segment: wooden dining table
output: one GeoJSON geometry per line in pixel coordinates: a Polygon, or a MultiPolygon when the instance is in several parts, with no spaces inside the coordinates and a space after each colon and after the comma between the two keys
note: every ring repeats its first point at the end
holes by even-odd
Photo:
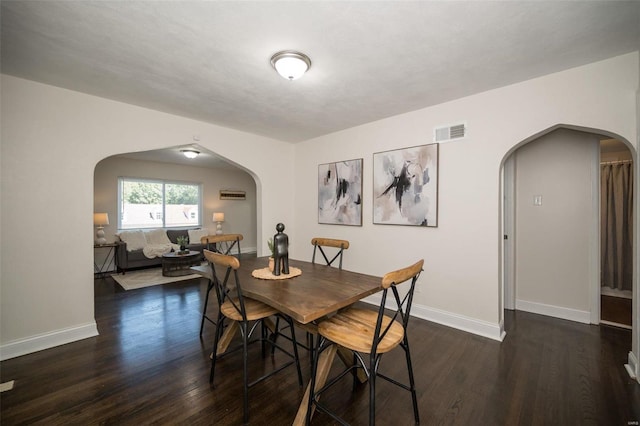
{"type": "MultiPolygon", "coordinates": [[[[302,273],[296,277],[275,280],[255,278],[251,271],[267,267],[269,257],[241,258],[238,275],[243,295],[260,301],[273,307],[302,325],[311,325],[318,319],[351,305],[360,300],[381,290],[381,277],[359,273],[315,263],[291,259],[288,266],[300,269],[302,273]]],[[[316,380],[316,390],[324,384],[338,349],[335,345],[323,352],[318,361],[318,370],[316,380]]],[[[226,329],[218,347],[219,354],[224,352],[237,329],[237,324],[231,324],[226,329]]],[[[310,384],[302,400],[293,424],[302,425],[305,421],[310,384]]],[[[210,266],[192,267],[193,271],[211,279],[210,266]]]]}

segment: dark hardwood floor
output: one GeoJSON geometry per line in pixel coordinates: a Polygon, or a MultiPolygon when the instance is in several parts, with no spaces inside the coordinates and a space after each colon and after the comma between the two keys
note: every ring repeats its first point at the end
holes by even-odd
{"type": "MultiPolygon", "coordinates": [[[[218,365],[215,388],[209,387],[208,378],[213,326],[208,324],[202,342],[198,336],[200,310],[206,286],[203,281],[195,280],[125,292],[110,278],[95,281],[95,311],[100,336],[1,362],[1,381],[15,380],[15,388],[0,395],[2,425],[27,424],[67,425],[109,424],[126,425],[156,424],[235,425],[242,422],[240,355],[236,354],[223,358],[218,365]]],[[[507,338],[501,343],[425,321],[413,319],[409,327],[422,425],[627,425],[640,420],[640,385],[629,378],[623,367],[631,346],[631,331],[613,327],[585,325],[522,312],[506,311],[507,338]]],[[[250,393],[251,425],[289,425],[294,417],[304,390],[298,387],[294,371],[290,368],[252,389],[250,393]]],[[[378,384],[377,417],[378,425],[408,425],[412,423],[411,396],[381,380],[378,384]]],[[[365,385],[352,394],[350,379],[346,380],[325,398],[351,424],[360,425],[367,423],[368,392],[365,385]]],[[[402,351],[395,351],[382,358],[381,372],[404,374],[402,351]]],[[[254,346],[250,360],[253,377],[273,363],[269,356],[263,361],[258,347],[254,346]]],[[[325,415],[315,415],[313,425],[333,424],[325,415]]],[[[304,352],[303,372],[305,383],[309,376],[308,357],[304,352]]]]}
{"type": "Polygon", "coordinates": [[[601,295],[601,320],[623,325],[630,327],[632,326],[632,300],[628,298],[617,297],[601,295]]]}

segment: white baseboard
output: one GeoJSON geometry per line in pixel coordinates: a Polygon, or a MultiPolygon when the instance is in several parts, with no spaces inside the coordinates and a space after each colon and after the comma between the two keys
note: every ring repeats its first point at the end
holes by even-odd
{"type": "Polygon", "coordinates": [[[78,326],[58,330],[7,343],[0,346],[0,360],[2,361],[20,356],[50,348],[99,335],[95,321],[78,326]]]}
{"type": "Polygon", "coordinates": [[[241,254],[250,254],[257,253],[257,249],[258,248],[254,247],[243,248],[245,247],[241,248],[241,254]]]}
{"type": "Polygon", "coordinates": [[[628,357],[628,363],[624,365],[625,368],[627,372],[631,378],[636,380],[636,381],[640,382],[640,377],[638,377],[638,362],[636,356],[632,353],[634,352],[629,352],[628,357]]]}
{"type": "Polygon", "coordinates": [[[519,310],[553,317],[587,324],[591,323],[590,311],[582,311],[564,307],[544,304],[540,303],[521,300],[516,300],[516,309],[519,310]]]}
{"type": "MultiPolygon", "coordinates": [[[[498,323],[492,323],[437,309],[414,303],[411,310],[411,316],[433,322],[494,340],[502,341],[506,335],[503,325],[498,323]]],[[[379,306],[381,300],[380,296],[374,295],[362,300],[365,302],[379,306]]],[[[388,301],[386,306],[392,306],[388,301]]]]}

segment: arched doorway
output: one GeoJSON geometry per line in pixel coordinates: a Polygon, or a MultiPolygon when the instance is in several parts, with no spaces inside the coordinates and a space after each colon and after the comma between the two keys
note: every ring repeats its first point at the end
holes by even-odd
{"type": "MultiPolygon", "coordinates": [[[[216,224],[213,220],[213,212],[225,212],[224,231],[244,234],[243,252],[255,252],[257,248],[257,196],[258,186],[253,174],[200,146],[188,146],[196,149],[201,153],[193,159],[186,158],[181,152],[184,146],[177,146],[149,151],[119,154],[105,158],[96,164],[94,171],[94,212],[107,212],[111,222],[103,228],[108,242],[113,242],[118,231],[119,218],[118,203],[118,178],[132,178],[166,180],[177,182],[190,182],[201,186],[201,211],[196,212],[199,218],[198,228],[206,228],[215,233],[216,224]],[[237,190],[245,193],[244,199],[226,199],[220,195],[222,190],[237,190]]],[[[94,251],[94,257],[99,265],[104,261],[97,256],[105,255],[104,251],[94,251]]]]}
{"type": "MultiPolygon", "coordinates": [[[[503,308],[521,310],[587,323],[600,324],[600,185],[599,172],[600,140],[612,138],[620,139],[630,151],[635,163],[637,152],[627,141],[606,131],[562,125],[558,125],[543,131],[515,145],[503,159],[501,172],[502,178],[502,211],[503,215],[501,236],[504,240],[502,258],[503,308]],[[566,164],[572,155],[581,156],[583,175],[582,187],[578,191],[587,192],[578,208],[586,210],[587,214],[570,221],[561,209],[570,209],[564,199],[575,195],[562,192],[566,182],[557,180],[553,189],[549,188],[559,176],[549,176],[546,185],[536,180],[542,180],[539,173],[530,175],[524,189],[517,185],[518,174],[539,168],[543,173],[550,173],[554,166],[560,169],[566,168],[567,178],[575,178],[573,170],[566,164]],[[557,277],[565,286],[566,273],[558,264],[564,262],[571,264],[571,243],[566,235],[573,235],[573,240],[580,240],[577,251],[581,251],[581,270],[579,274],[571,273],[576,282],[574,286],[556,287],[559,283],[551,281],[557,277]],[[535,244],[518,251],[518,239],[525,239],[535,235],[537,242],[543,241],[550,231],[555,235],[546,237],[548,243],[544,248],[544,253],[535,252],[535,244]],[[582,154],[571,150],[571,143],[564,147],[549,139],[558,139],[558,134],[572,138],[574,142],[589,141],[590,146],[584,148],[582,154]],[[544,151],[541,141],[545,141],[561,151],[567,149],[565,157],[544,151]],[[523,289],[518,287],[526,273],[533,276],[528,280],[536,285],[523,289]],[[569,301],[581,282],[583,286],[575,297],[581,299],[579,304],[574,300],[569,301]],[[563,234],[566,229],[580,229],[577,234],[563,234]],[[530,219],[536,215],[545,218],[541,222],[530,219]],[[575,224],[581,220],[587,222],[582,228],[575,224]],[[518,164],[519,153],[525,159],[518,164]],[[536,274],[536,268],[548,274],[536,274]],[[545,219],[548,226],[539,226],[545,219]],[[530,257],[523,261],[523,256],[530,257]]],[[[637,308],[633,313],[634,330],[630,363],[635,371],[634,353],[638,352],[636,334],[637,314],[637,308]]],[[[636,307],[638,302],[637,276],[634,276],[633,302],[636,307]]],[[[634,250],[637,250],[637,230],[633,230],[634,250]]],[[[637,256],[633,256],[634,270],[637,275],[637,256]]],[[[638,211],[633,212],[634,222],[638,224],[638,211]]],[[[633,196],[637,201],[637,184],[633,196]]]]}

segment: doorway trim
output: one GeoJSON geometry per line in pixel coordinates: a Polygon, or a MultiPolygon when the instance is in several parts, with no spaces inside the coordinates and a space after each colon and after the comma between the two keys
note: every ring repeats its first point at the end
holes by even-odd
{"type": "MultiPolygon", "coordinates": [[[[611,132],[588,127],[562,124],[557,124],[533,135],[517,143],[505,153],[500,164],[500,188],[501,192],[500,203],[501,220],[499,238],[503,242],[505,233],[511,240],[512,244],[516,239],[514,223],[515,215],[515,203],[506,201],[505,197],[509,196],[508,190],[515,197],[513,183],[515,169],[509,170],[513,165],[507,164],[512,161],[511,155],[519,148],[549,133],[561,128],[599,135],[617,139],[624,143],[630,151],[634,164],[634,180],[633,249],[633,288],[632,337],[632,346],[628,356],[628,362],[625,367],[630,376],[640,382],[640,366],[638,355],[639,349],[638,309],[640,305],[639,262],[637,254],[640,231],[640,201],[638,197],[640,181],[640,168],[638,162],[638,150],[630,144],[626,138],[611,132]],[[512,179],[511,183],[505,180],[512,179]]],[[[589,269],[590,320],[592,324],[600,324],[600,290],[599,286],[600,264],[600,232],[599,228],[600,214],[599,173],[599,151],[592,156],[592,214],[590,238],[589,269]]],[[[503,310],[510,304],[506,297],[515,299],[515,283],[510,274],[515,270],[515,259],[504,249],[506,244],[502,243],[500,251],[501,279],[500,309],[499,316],[503,324],[504,314],[503,310]]]]}

